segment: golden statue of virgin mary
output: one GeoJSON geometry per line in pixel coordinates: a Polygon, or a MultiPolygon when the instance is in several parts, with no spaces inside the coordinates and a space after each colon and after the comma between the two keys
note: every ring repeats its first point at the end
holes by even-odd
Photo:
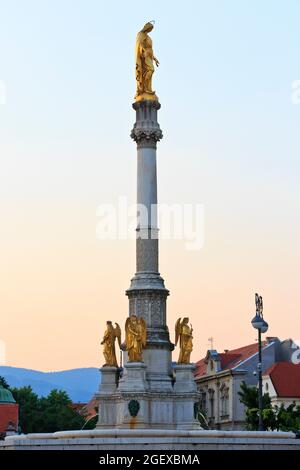
{"type": "Polygon", "coordinates": [[[148,34],[151,32],[154,26],[154,22],[147,22],[144,26],[142,30],[137,34],[135,54],[136,70],[136,77],[137,89],[135,97],[135,101],[150,100],[158,100],[158,99],[155,93],[152,89],[152,76],[154,72],[154,68],[153,61],[158,67],[159,62],[153,53],[152,40],[148,34]]]}

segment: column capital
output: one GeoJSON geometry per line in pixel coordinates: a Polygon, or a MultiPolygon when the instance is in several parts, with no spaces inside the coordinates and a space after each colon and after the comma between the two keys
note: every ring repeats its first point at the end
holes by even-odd
{"type": "Polygon", "coordinates": [[[138,147],[147,147],[156,148],[156,142],[162,139],[163,135],[157,120],[157,111],[161,108],[160,102],[156,101],[145,100],[143,101],[136,102],[132,105],[136,112],[136,121],[133,128],[131,132],[131,137],[138,145],[138,147]]]}

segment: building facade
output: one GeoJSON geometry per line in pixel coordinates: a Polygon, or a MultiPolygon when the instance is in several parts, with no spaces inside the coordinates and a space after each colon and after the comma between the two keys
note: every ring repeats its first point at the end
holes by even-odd
{"type": "MultiPolygon", "coordinates": [[[[243,429],[245,425],[245,410],[244,405],[240,402],[238,393],[243,380],[248,386],[257,386],[258,343],[254,343],[234,350],[226,350],[222,353],[212,350],[207,351],[206,357],[197,362],[196,366],[195,379],[198,389],[201,395],[200,404],[200,408],[206,417],[209,427],[213,429],[232,430],[239,429],[243,429]]],[[[269,337],[263,343],[262,355],[263,365],[263,370],[270,369],[277,361],[289,362],[294,352],[292,340],[281,341],[277,338],[269,337]]]]}
{"type": "Polygon", "coordinates": [[[295,364],[288,362],[278,362],[264,372],[263,377],[263,392],[269,394],[272,405],[280,406],[282,404],[286,407],[294,403],[300,407],[300,364],[295,364]]]}

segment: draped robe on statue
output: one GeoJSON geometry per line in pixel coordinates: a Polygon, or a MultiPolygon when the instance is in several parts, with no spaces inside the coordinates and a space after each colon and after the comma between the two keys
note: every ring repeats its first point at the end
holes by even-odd
{"type": "Polygon", "coordinates": [[[146,26],[137,34],[135,55],[136,65],[136,74],[137,90],[135,98],[138,99],[138,98],[143,99],[143,94],[145,99],[157,99],[155,93],[152,89],[152,76],[154,71],[154,67],[153,62],[154,58],[152,46],[152,40],[147,33],[146,26]]]}

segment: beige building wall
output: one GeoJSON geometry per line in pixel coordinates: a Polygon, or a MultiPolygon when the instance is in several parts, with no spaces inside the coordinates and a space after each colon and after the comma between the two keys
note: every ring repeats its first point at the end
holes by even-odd
{"type": "Polygon", "coordinates": [[[202,409],[204,409],[210,427],[217,429],[231,430],[244,428],[245,413],[244,406],[239,400],[238,393],[240,389],[240,385],[244,377],[244,373],[232,373],[232,371],[227,371],[225,372],[203,377],[197,381],[198,390],[200,391],[202,399],[202,409]]]}

